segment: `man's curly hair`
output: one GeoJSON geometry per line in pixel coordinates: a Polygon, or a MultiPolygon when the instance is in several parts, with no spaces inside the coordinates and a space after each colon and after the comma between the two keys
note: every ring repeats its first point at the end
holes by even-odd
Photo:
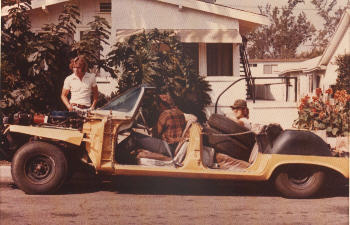
{"type": "Polygon", "coordinates": [[[80,55],[78,56],[73,59],[72,58],[69,66],[69,67],[73,72],[73,68],[82,66],[85,72],[89,71],[88,70],[88,64],[86,59],[84,55],[80,55]]]}

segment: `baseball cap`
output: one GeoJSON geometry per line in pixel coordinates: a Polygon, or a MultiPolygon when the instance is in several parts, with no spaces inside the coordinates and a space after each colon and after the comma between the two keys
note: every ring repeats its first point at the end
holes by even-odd
{"type": "Polygon", "coordinates": [[[231,107],[232,109],[247,108],[247,102],[245,100],[241,99],[237,99],[231,107]]]}

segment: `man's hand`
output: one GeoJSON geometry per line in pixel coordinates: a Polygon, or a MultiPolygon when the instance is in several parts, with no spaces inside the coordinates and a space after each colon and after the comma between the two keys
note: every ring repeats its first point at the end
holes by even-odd
{"type": "Polygon", "coordinates": [[[69,106],[67,108],[69,112],[72,112],[73,111],[73,107],[70,103],[69,106]]]}

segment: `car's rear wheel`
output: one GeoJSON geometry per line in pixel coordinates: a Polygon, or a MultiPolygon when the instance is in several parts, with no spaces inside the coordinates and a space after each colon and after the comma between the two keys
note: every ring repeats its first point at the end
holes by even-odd
{"type": "Polygon", "coordinates": [[[315,195],[319,192],[323,185],[325,180],[325,172],[321,168],[301,165],[296,165],[294,166],[290,166],[282,168],[278,171],[276,175],[274,180],[276,189],[280,192],[283,196],[293,198],[303,198],[310,197],[315,195]]]}
{"type": "Polygon", "coordinates": [[[40,194],[53,193],[61,187],[66,179],[68,170],[68,164],[64,153],[56,146],[48,143],[35,141],[26,144],[17,151],[13,159],[11,169],[12,176],[15,183],[19,188],[28,194],[40,194]]]}

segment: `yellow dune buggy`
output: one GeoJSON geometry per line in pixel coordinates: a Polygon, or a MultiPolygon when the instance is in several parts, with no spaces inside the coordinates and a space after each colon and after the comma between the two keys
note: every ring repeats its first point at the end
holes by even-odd
{"type": "Polygon", "coordinates": [[[1,134],[1,147],[0,152],[2,157],[12,162],[11,167],[12,176],[15,183],[20,189],[29,194],[43,194],[56,192],[72,174],[78,159],[93,168],[96,174],[107,175],[129,175],[190,178],[195,179],[223,179],[235,181],[272,181],[278,191],[287,197],[303,198],[315,195],[323,186],[330,175],[337,174],[347,179],[349,178],[349,157],[333,156],[329,146],[320,137],[309,131],[277,129],[273,126],[268,126],[258,134],[251,133],[233,122],[218,114],[212,115],[209,119],[207,125],[202,125],[190,118],[183,133],[183,139],[179,144],[173,157],[155,157],[151,154],[135,154],[133,160],[127,160],[127,154],[133,154],[124,150],[129,143],[130,134],[138,130],[148,130],[143,114],[142,106],[145,96],[152,92],[153,87],[141,86],[131,89],[113,99],[103,107],[82,115],[75,113],[59,111],[53,112],[49,116],[17,114],[10,118],[4,118],[4,128],[1,134]],[[225,154],[235,159],[234,167],[222,168],[216,161],[216,154],[225,154]]]}

